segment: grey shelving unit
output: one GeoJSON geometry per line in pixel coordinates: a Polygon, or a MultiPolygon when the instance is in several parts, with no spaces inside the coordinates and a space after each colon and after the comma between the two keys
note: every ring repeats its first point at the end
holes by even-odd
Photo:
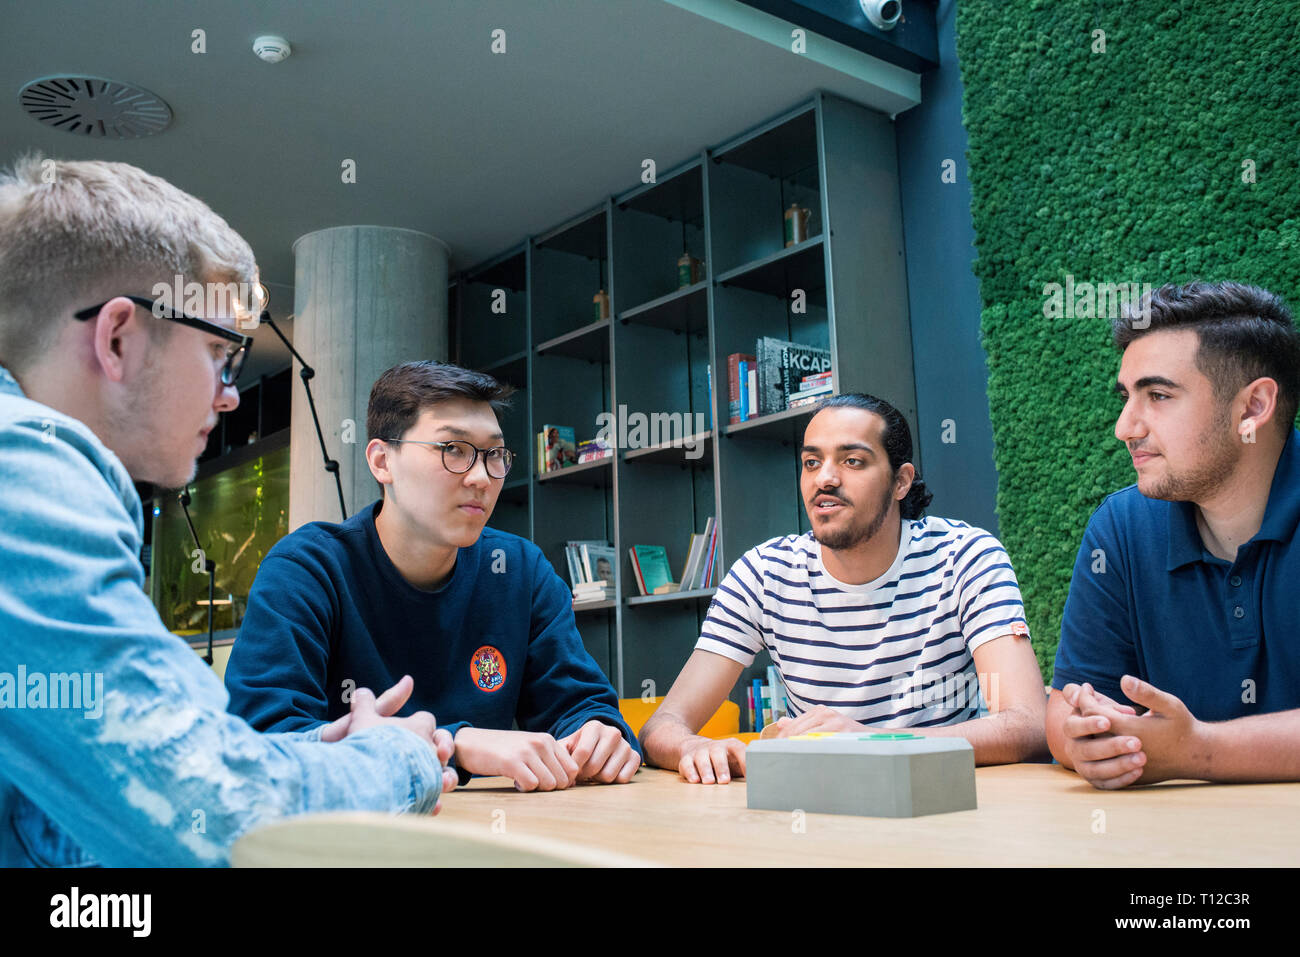
{"type": "MultiPolygon", "coordinates": [[[[657,182],[630,189],[456,277],[451,290],[456,362],[497,375],[522,390],[502,426],[519,462],[506,482],[490,524],[535,541],[567,583],[564,541],[608,538],[618,551],[618,600],[579,608],[576,617],[585,644],[622,696],[640,696],[648,681],[663,695],[692,651],[715,588],[661,596],[638,596],[627,555],[634,544],[664,545],[675,572],[684,566],[689,537],[715,515],[720,524],[716,583],[748,548],[770,538],[809,529],[798,491],[798,441],[810,412],[796,409],[733,425],[728,423],[727,356],[753,351],[756,338],[773,336],[831,350],[835,392],[871,392],[897,405],[916,430],[916,409],[894,129],[888,117],[820,90],[794,108],[657,177],[657,182]],[[702,452],[693,458],[670,441],[618,450],[613,458],[537,476],[533,435],[545,424],[571,425],[579,440],[595,436],[600,412],[618,413],[621,405],[630,413],[683,413],[702,452]],[[785,248],[783,212],[793,201],[811,210],[808,239],[785,248]],[[678,289],[676,261],[685,250],[704,262],[701,281],[678,289]],[[591,298],[602,287],[610,295],[610,318],[598,319],[591,298]],[[807,308],[792,311],[795,290],[807,308]]],[[[744,678],[756,677],[767,662],[764,654],[744,678]]],[[[732,698],[744,704],[744,684],[739,682],[732,698]]]]}

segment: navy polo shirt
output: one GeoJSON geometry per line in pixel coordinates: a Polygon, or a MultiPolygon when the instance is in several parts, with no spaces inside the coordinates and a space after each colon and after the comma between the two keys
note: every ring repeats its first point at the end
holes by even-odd
{"type": "Polygon", "coordinates": [[[1218,721],[1300,707],[1300,434],[1292,429],[1277,463],[1261,528],[1230,563],[1213,556],[1202,544],[1192,503],[1149,499],[1133,485],[1107,496],[1090,519],[1074,568],[1065,609],[1052,686],[1086,682],[1119,702],[1128,701],[1119,688],[1122,674],[1132,674],[1180,698],[1199,720],[1218,721]]]}

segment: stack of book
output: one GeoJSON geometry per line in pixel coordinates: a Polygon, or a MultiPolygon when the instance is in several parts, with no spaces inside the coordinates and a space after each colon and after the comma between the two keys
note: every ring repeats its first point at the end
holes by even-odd
{"type": "Polygon", "coordinates": [[[611,600],[615,599],[614,583],[595,582],[576,585],[573,589],[573,601],[575,605],[611,600]]]}
{"type": "Polygon", "coordinates": [[[607,440],[598,437],[593,439],[579,442],[577,446],[577,462],[580,464],[585,462],[599,460],[613,455],[613,448],[607,440]]]}
{"type": "Polygon", "coordinates": [[[808,404],[832,393],[830,351],[770,337],[757,339],[754,354],[735,353],[728,357],[729,416],[733,424],[808,404]]]}
{"type": "Polygon", "coordinates": [[[615,567],[616,553],[614,547],[606,540],[576,540],[566,542],[565,551],[575,604],[615,599],[615,567]]]}
{"type": "Polygon", "coordinates": [[[789,393],[786,408],[794,408],[814,404],[833,392],[832,372],[828,371],[802,377],[799,381],[797,391],[789,393]]]}

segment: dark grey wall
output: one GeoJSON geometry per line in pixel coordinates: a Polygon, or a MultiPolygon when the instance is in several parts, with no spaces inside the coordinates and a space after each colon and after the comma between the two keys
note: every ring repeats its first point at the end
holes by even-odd
{"type": "Polygon", "coordinates": [[[896,122],[907,269],[923,476],[935,496],[930,513],[975,524],[997,534],[995,507],[997,481],[987,397],[987,371],[980,336],[980,303],[978,285],[970,266],[975,256],[969,179],[966,174],[966,134],[961,118],[962,90],[956,52],[956,0],[941,0],[937,10],[940,68],[923,75],[922,104],[898,116],[896,122]],[[941,177],[945,158],[955,161],[956,183],[944,183],[941,177]],[[944,420],[954,420],[955,442],[943,442],[944,420]]]}

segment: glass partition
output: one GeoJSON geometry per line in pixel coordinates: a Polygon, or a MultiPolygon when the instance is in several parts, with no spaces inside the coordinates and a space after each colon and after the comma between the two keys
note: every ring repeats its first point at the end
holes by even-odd
{"type": "MultiPolygon", "coordinates": [[[[272,546],[288,532],[289,482],[289,446],[285,445],[191,482],[190,515],[203,548],[215,564],[214,628],[218,636],[234,636],[242,620],[247,598],[260,563],[272,546]]],[[[175,493],[154,499],[151,596],[165,626],[186,639],[207,632],[208,578],[175,493]]]]}

